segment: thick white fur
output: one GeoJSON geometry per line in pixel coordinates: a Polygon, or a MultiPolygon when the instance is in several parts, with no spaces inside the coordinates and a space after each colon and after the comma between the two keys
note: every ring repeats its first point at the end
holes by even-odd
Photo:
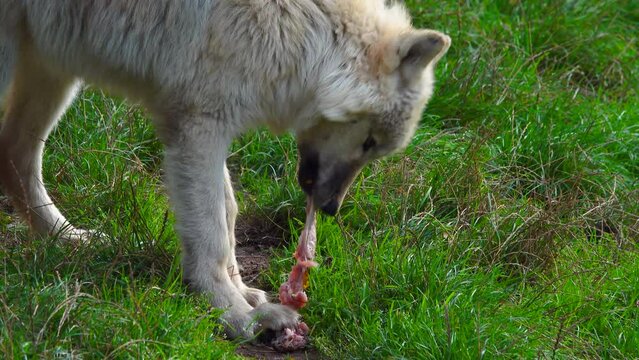
{"type": "Polygon", "coordinates": [[[422,109],[432,92],[434,64],[446,50],[451,39],[435,31],[419,32],[411,28],[406,11],[400,6],[385,7],[383,0],[101,0],[83,1],[61,0],[1,0],[0,5],[0,94],[6,95],[6,108],[0,136],[0,184],[37,233],[57,234],[64,238],[82,238],[86,233],[71,226],[49,198],[42,182],[41,163],[44,141],[75,94],[80,79],[105,87],[142,103],[150,112],[166,147],[166,179],[183,247],[184,278],[197,290],[209,294],[213,306],[228,309],[223,317],[229,336],[252,336],[256,324],[277,330],[294,325],[298,314],[289,308],[267,303],[264,292],[243,285],[234,253],[234,226],[237,209],[225,164],[229,144],[235,136],[252,127],[265,124],[275,131],[291,129],[322,152],[339,160],[361,155],[356,150],[374,126],[387,128],[388,146],[379,156],[402,147],[412,135],[422,109]],[[401,63],[415,39],[431,38],[436,44],[435,53],[416,68],[401,63]],[[318,129],[329,135],[331,144],[311,138],[318,129]],[[380,120],[361,122],[362,116],[392,114],[380,120]]]}

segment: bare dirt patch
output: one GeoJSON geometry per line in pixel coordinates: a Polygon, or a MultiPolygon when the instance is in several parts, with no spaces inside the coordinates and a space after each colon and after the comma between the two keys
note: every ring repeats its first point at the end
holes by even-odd
{"type": "Polygon", "coordinates": [[[260,287],[267,284],[260,282],[260,276],[269,266],[269,261],[273,254],[273,249],[285,246],[289,234],[289,230],[279,225],[286,223],[285,219],[279,219],[279,217],[270,218],[266,216],[250,215],[251,216],[240,217],[237,222],[235,231],[237,243],[236,250],[236,257],[242,269],[241,273],[244,282],[252,286],[260,287]]]}
{"type": "Polygon", "coordinates": [[[298,351],[287,353],[281,353],[266,345],[240,345],[237,350],[238,354],[252,359],[277,360],[287,360],[291,359],[296,360],[309,360],[324,359],[315,349],[311,348],[302,351],[298,351]]]}

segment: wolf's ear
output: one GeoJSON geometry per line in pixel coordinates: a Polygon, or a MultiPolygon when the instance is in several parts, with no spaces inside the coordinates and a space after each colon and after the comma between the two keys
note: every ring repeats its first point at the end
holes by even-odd
{"type": "Polygon", "coordinates": [[[389,72],[394,71],[399,71],[405,79],[411,79],[418,78],[420,73],[430,64],[439,60],[449,48],[451,40],[447,35],[433,30],[418,30],[401,35],[396,39],[386,46],[385,52],[382,60],[384,69],[389,72]]]}

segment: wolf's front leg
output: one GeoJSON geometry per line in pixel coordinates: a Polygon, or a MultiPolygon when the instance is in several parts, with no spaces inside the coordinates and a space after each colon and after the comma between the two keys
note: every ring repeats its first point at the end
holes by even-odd
{"type": "Polygon", "coordinates": [[[236,242],[234,231],[235,231],[235,222],[238,211],[238,207],[235,200],[230,176],[226,165],[224,169],[225,185],[225,201],[230,255],[229,253],[227,268],[232,281],[246,300],[254,307],[267,302],[267,297],[265,292],[259,289],[248,287],[242,280],[240,272],[240,267],[237,261],[235,252],[236,242]]]}
{"type": "Polygon", "coordinates": [[[224,165],[230,138],[224,135],[223,130],[211,128],[216,122],[198,119],[183,125],[179,134],[174,134],[167,144],[165,164],[167,185],[176,216],[176,229],[182,241],[183,255],[184,279],[193,289],[207,294],[210,298],[213,306],[226,310],[221,319],[224,324],[227,335],[231,337],[252,337],[256,328],[262,327],[277,330],[287,327],[292,327],[298,322],[298,316],[295,311],[280,305],[265,303],[253,308],[246,300],[234,284],[227,270],[230,259],[232,255],[226,217],[224,165]]]}

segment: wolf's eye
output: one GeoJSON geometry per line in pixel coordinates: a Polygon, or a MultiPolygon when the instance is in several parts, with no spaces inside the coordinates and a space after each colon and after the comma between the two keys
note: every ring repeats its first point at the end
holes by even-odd
{"type": "Polygon", "coordinates": [[[373,137],[369,135],[367,139],[365,141],[362,146],[363,152],[366,152],[372,148],[377,145],[376,141],[373,137]]]}

